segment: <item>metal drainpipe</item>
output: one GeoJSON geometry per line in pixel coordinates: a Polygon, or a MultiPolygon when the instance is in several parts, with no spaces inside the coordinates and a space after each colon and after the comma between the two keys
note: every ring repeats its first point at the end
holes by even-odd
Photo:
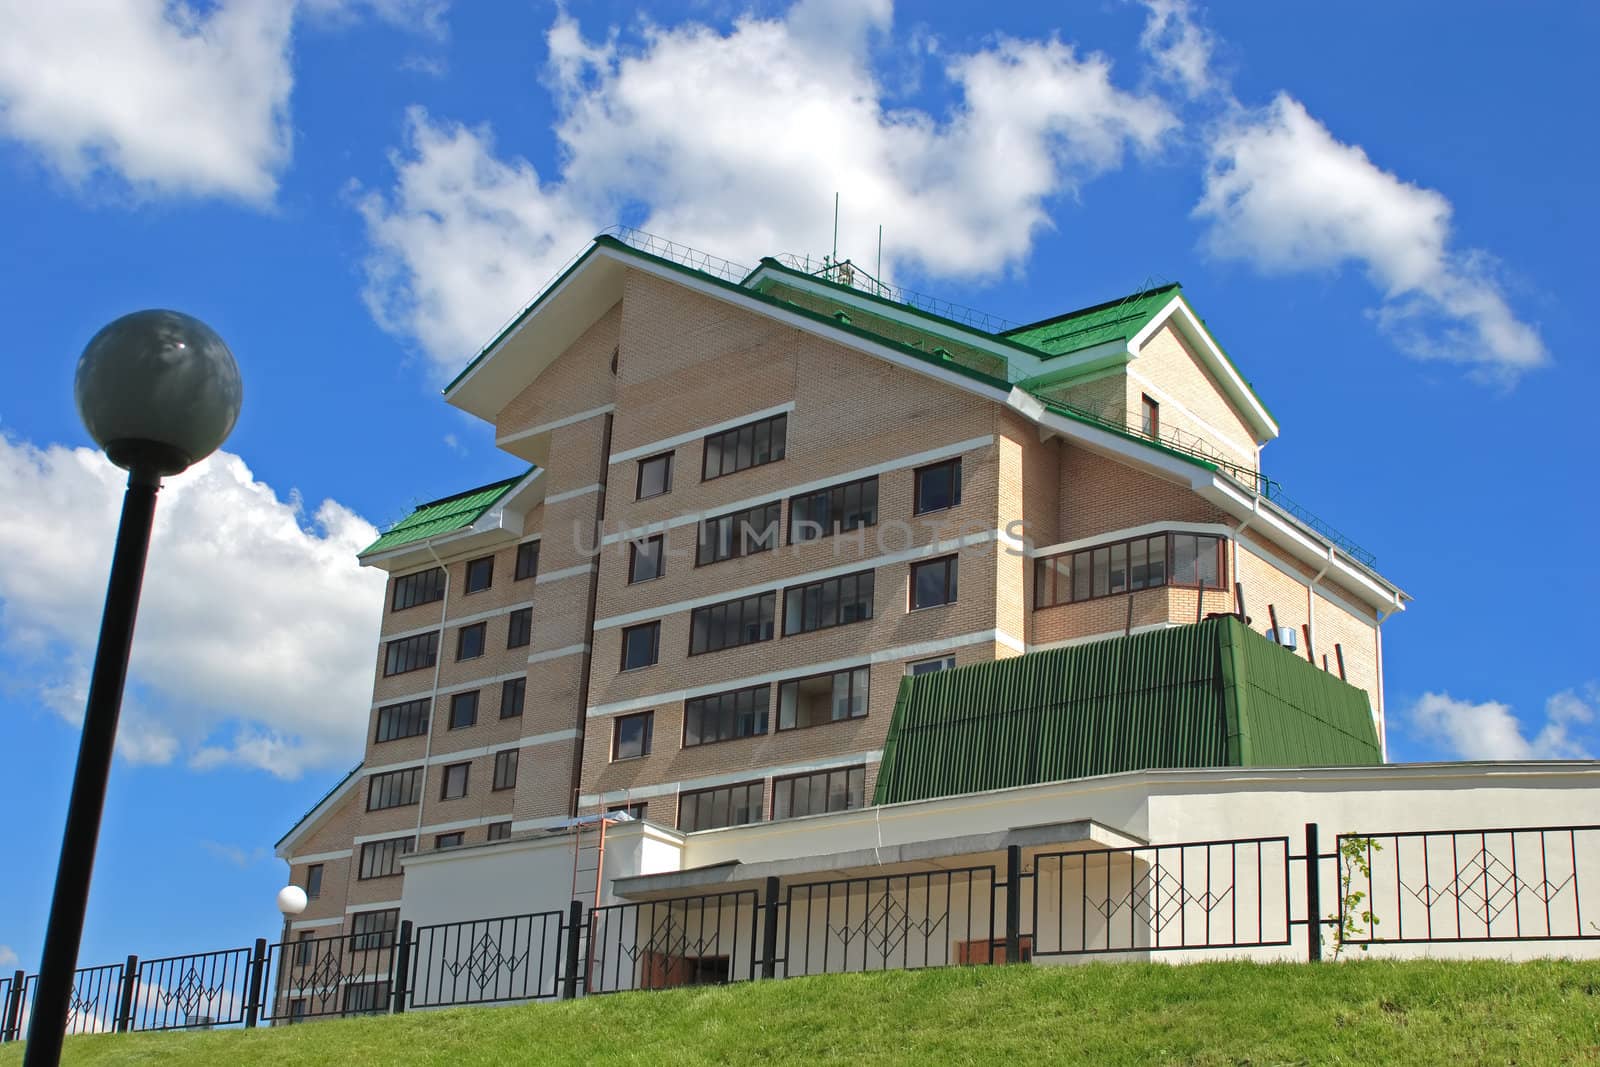
{"type": "Polygon", "coordinates": [[[450,580],[448,569],[438,557],[430,538],[423,543],[435,563],[445,574],[444,595],[441,604],[439,639],[430,698],[430,714],[422,770],[422,780],[415,834],[417,839],[415,849],[420,852],[422,848],[421,834],[428,791],[428,771],[433,738],[439,712],[438,704],[439,682],[445,650],[445,632],[449,598],[450,580]]]}
{"type": "Polygon", "coordinates": [[[1377,679],[1377,688],[1378,718],[1381,725],[1380,734],[1381,758],[1387,764],[1387,730],[1386,709],[1384,693],[1382,640],[1381,627],[1388,617],[1400,609],[1400,602],[1396,595],[1394,608],[1377,613],[1377,621],[1374,626],[1375,638],[1375,652],[1377,679]]]}
{"type": "MultiPolygon", "coordinates": [[[[1317,631],[1315,609],[1315,592],[1318,585],[1334,563],[1334,550],[1330,547],[1328,551],[1328,557],[1322,568],[1309,584],[1307,588],[1308,596],[1308,659],[1313,656],[1316,645],[1317,631]]],[[[1312,660],[1314,666],[1316,661],[1312,660]]]]}

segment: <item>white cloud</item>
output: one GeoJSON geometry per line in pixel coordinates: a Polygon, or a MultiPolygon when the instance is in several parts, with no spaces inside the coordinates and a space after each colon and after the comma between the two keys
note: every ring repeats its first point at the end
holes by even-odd
{"type": "Polygon", "coordinates": [[[1454,699],[1447,693],[1425,693],[1410,711],[1411,725],[1419,735],[1443,744],[1459,758],[1472,760],[1593,759],[1583,728],[1596,721],[1596,705],[1600,703],[1600,690],[1589,686],[1586,699],[1569,689],[1547,699],[1543,723],[1524,724],[1509,705],[1494,701],[1478,703],[1454,699]]]}
{"type": "Polygon", "coordinates": [[[359,201],[372,244],[367,300],[384,327],[415,339],[441,370],[454,370],[603,226],[624,216],[640,218],[643,228],[746,262],[777,251],[819,250],[831,241],[833,193],[842,192],[841,252],[863,262],[875,254],[877,226],[883,224],[886,273],[907,268],[945,277],[988,278],[1020,263],[1049,221],[1048,203],[1121,164],[1128,150],[1153,150],[1175,123],[1162,101],[1115,87],[1109,60],[1058,41],[1003,38],[969,55],[942,55],[943,76],[957,101],[947,115],[892,108],[868,58],[869,41],[890,29],[890,5],[802,2],[779,18],[740,17],[726,33],[700,25],[645,28],[640,45],[587,41],[572,18],[560,14],[547,35],[551,57],[546,81],[559,109],[560,173],[542,175],[525,159],[497,156],[491,133],[411,112],[405,150],[395,156],[397,183],[389,195],[367,192],[359,201]]]}
{"type": "Polygon", "coordinates": [[[1267,271],[1333,270],[1350,263],[1363,267],[1386,301],[1375,315],[1381,327],[1412,356],[1469,364],[1480,377],[1508,382],[1549,358],[1538,332],[1514,315],[1484,253],[1452,249],[1451,204],[1441,193],[1406,182],[1374,164],[1360,147],[1340,142],[1294,98],[1281,93],[1270,106],[1253,113],[1238,112],[1223,120],[1214,137],[1204,193],[1194,213],[1209,222],[1208,245],[1219,256],[1249,260],[1267,271]]]}
{"type": "Polygon", "coordinates": [[[1150,57],[1157,73],[1164,79],[1176,85],[1192,98],[1223,88],[1212,68],[1216,44],[1212,35],[1196,22],[1188,0],[1143,0],[1147,13],[1146,23],[1141,34],[1140,46],[1150,57]]]}
{"type": "Polygon", "coordinates": [[[15,951],[8,945],[0,944],[0,970],[15,969],[16,964],[19,962],[19,958],[15,951]]]}
{"type": "Polygon", "coordinates": [[[89,0],[0,0],[0,132],[30,145],[67,178],[80,183],[103,171],[119,174],[137,190],[230,197],[258,203],[270,201],[292,150],[287,105],[293,81],[290,65],[290,36],[294,4],[280,0],[225,0],[203,13],[189,4],[150,0],[127,0],[111,4],[89,0]]]}
{"type": "Polygon", "coordinates": [[[207,840],[202,840],[199,845],[211,856],[227,864],[243,869],[262,863],[273,861],[274,855],[271,850],[263,846],[249,848],[207,840]]]}
{"type": "MultiPolygon", "coordinates": [[[[373,525],[329,499],[308,516],[296,494],[283,501],[235,455],[220,452],[162,488],[137,627],[118,751],[131,760],[165,763],[186,754],[193,766],[246,765],[291,778],[308,766],[351,760],[359,753],[368,708],[383,575],[357,566],[354,555],[377,535],[373,525]]],[[[97,452],[53,446],[45,449],[0,437],[0,578],[0,634],[11,657],[36,664],[42,702],[70,722],[81,721],[88,666],[93,654],[124,476],[97,452]]]]}

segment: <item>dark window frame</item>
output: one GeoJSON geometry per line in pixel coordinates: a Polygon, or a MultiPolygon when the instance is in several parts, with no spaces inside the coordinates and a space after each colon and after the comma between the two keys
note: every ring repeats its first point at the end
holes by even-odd
{"type": "Polygon", "coordinates": [[[696,748],[766,735],[770,732],[772,712],[772,683],[759,684],[686,699],[683,707],[681,748],[696,748]],[[720,705],[726,698],[733,698],[732,720],[734,732],[725,736],[721,735],[720,727],[727,717],[721,706],[713,710],[708,706],[714,701],[720,705]],[[705,721],[708,713],[716,716],[719,735],[706,740],[705,721]],[[742,719],[747,713],[758,727],[744,733],[737,732],[742,719]],[[697,713],[700,719],[700,727],[697,740],[690,741],[690,721],[697,713]],[[751,707],[747,712],[739,707],[739,699],[749,694],[751,707]],[[761,694],[758,708],[757,694],[761,694]]]}
{"type": "Polygon", "coordinates": [[[458,847],[464,844],[464,831],[451,831],[435,835],[434,846],[435,850],[451,847],[458,847]]]}
{"type": "Polygon", "coordinates": [[[520,758],[520,748],[510,748],[496,752],[493,770],[491,792],[502,791],[516,788],[520,758]]]}
{"type": "Polygon", "coordinates": [[[865,785],[865,763],[773,778],[773,796],[769,821],[777,821],[837,811],[855,810],[866,806],[865,785]],[[795,811],[796,786],[801,782],[807,783],[808,807],[812,781],[819,778],[823,780],[823,810],[795,811]],[[837,809],[831,806],[831,785],[835,776],[842,776],[845,781],[845,806],[837,809]],[[781,790],[788,786],[787,812],[779,814],[781,790]],[[853,778],[859,776],[860,794],[853,793],[853,778]],[[852,805],[852,798],[858,801],[852,805]]]}
{"type": "Polygon", "coordinates": [[[962,502],[962,459],[960,456],[915,468],[913,472],[914,489],[913,516],[958,508],[962,502]],[[948,503],[932,506],[925,506],[923,479],[925,475],[948,468],[953,471],[950,484],[950,499],[948,503]]]}
{"type": "Polygon", "coordinates": [[[765,780],[756,780],[697,790],[680,793],[676,826],[681,832],[696,832],[740,825],[752,825],[766,820],[765,780]],[[733,808],[733,794],[735,790],[744,791],[747,808],[751,797],[750,790],[754,790],[754,816],[742,822],[730,822],[690,827],[685,827],[685,810],[692,809],[698,823],[702,798],[712,798],[713,802],[717,793],[728,793],[727,809],[731,815],[733,808]]]}
{"type": "Polygon", "coordinates": [[[323,863],[314,863],[307,866],[305,881],[305,892],[308,900],[317,900],[321,895],[322,885],[325,868],[323,863]]]}
{"type": "Polygon", "coordinates": [[[1170,530],[1138,537],[1104,542],[1036,558],[1033,579],[1034,611],[1166,587],[1205,590],[1224,590],[1228,588],[1228,538],[1215,534],[1170,530]],[[1180,539],[1194,539],[1196,571],[1198,575],[1203,541],[1214,541],[1216,583],[1181,581],[1176,579],[1178,543],[1180,539]],[[1151,543],[1161,543],[1161,577],[1159,581],[1150,581],[1151,543]],[[1100,553],[1104,553],[1105,591],[1096,591],[1100,570],[1100,553]],[[1112,589],[1112,579],[1121,565],[1122,585],[1112,589]],[[1055,562],[1062,559],[1069,560],[1069,571],[1064,574],[1055,562]],[[1145,570],[1142,581],[1134,577],[1141,567],[1145,570]],[[1064,597],[1060,588],[1064,584],[1069,585],[1064,597]]]}
{"type": "Polygon", "coordinates": [[[803,493],[791,495],[788,499],[788,543],[792,545],[809,543],[856,530],[874,526],[878,523],[879,475],[873,475],[803,493]],[[814,536],[796,537],[796,529],[801,521],[821,528],[814,536]],[[847,525],[846,515],[859,516],[869,511],[865,501],[868,495],[870,485],[870,518],[847,525]],[[810,515],[819,507],[827,513],[827,522],[819,522],[810,515]],[[855,509],[851,508],[852,490],[855,496],[855,509]]]}
{"type": "Polygon", "coordinates": [[[523,717],[525,704],[527,677],[508,679],[502,682],[499,715],[500,720],[523,717]],[[512,693],[517,694],[514,702],[509,699],[512,693]],[[515,710],[507,710],[514,705],[515,710]]]}
{"type": "Polygon", "coordinates": [[[637,821],[644,821],[649,803],[645,801],[638,801],[608,806],[606,810],[607,814],[625,813],[637,821]]]}
{"type": "Polygon", "coordinates": [[[635,584],[655,580],[665,575],[665,556],[664,533],[658,533],[629,541],[629,560],[627,584],[635,584]],[[643,577],[639,577],[639,562],[641,558],[641,546],[655,546],[655,573],[643,577]]]}
{"type": "Polygon", "coordinates": [[[486,831],[486,840],[491,842],[509,839],[512,833],[512,820],[503,820],[488,825],[486,831]]]}
{"type": "Polygon", "coordinates": [[[390,601],[390,611],[395,612],[440,601],[444,598],[447,581],[447,575],[443,567],[435,567],[398,577],[393,580],[390,601]],[[399,603],[404,598],[405,603],[399,603]]]}
{"type": "Polygon", "coordinates": [[[754,555],[777,548],[781,542],[783,523],[781,498],[702,520],[697,526],[696,568],[754,555]],[[759,526],[751,524],[750,518],[753,514],[762,520],[759,526]]]}
{"type": "Polygon", "coordinates": [[[480,622],[459,626],[457,632],[458,636],[456,654],[456,663],[483,657],[487,651],[487,624],[485,620],[480,622]],[[477,634],[478,651],[471,655],[464,654],[468,633],[473,633],[477,634]]]}
{"type": "Polygon", "coordinates": [[[648,757],[653,751],[654,709],[640,712],[616,716],[613,722],[611,756],[611,762],[631,761],[648,757]],[[639,740],[639,752],[629,755],[622,755],[622,735],[624,722],[642,720],[644,725],[639,740]]]}
{"type": "Polygon", "coordinates": [[[360,845],[357,854],[357,881],[366,881],[398,876],[403,873],[399,863],[400,857],[414,853],[416,846],[416,838],[414,834],[364,842],[360,845]]]}
{"type": "Polygon", "coordinates": [[[493,585],[494,563],[494,556],[490,555],[470,560],[466,563],[463,587],[463,595],[470,595],[490,589],[493,585]],[[486,575],[481,585],[474,585],[474,571],[486,575]]]}
{"type": "Polygon", "coordinates": [[[414,805],[420,802],[423,785],[423,767],[419,765],[368,776],[368,793],[366,810],[370,812],[414,805]],[[410,798],[374,805],[374,796],[379,793],[404,797],[409,794],[410,798]]]}
{"type": "Polygon", "coordinates": [[[426,735],[430,726],[432,701],[431,696],[382,706],[376,712],[374,728],[374,745],[407,738],[426,735]]]}
{"type": "Polygon", "coordinates": [[[839,670],[815,673],[784,679],[777,684],[776,702],[773,717],[774,733],[787,733],[866,718],[870,715],[871,677],[870,663],[839,670]],[[858,672],[866,672],[866,690],[860,702],[862,713],[802,724],[798,724],[798,687],[802,683],[819,679],[830,679],[830,705],[832,700],[832,689],[831,680],[840,675],[849,675],[848,698],[852,707],[855,703],[855,677],[858,672]],[[784,689],[790,686],[796,687],[796,725],[783,726],[784,689]]]}
{"type": "Polygon", "coordinates": [[[508,612],[507,649],[525,647],[531,643],[532,607],[523,607],[508,612]]]}
{"type": "Polygon", "coordinates": [[[384,677],[390,677],[436,666],[439,652],[439,631],[433,630],[428,632],[389,640],[385,645],[384,677]]]}
{"type": "Polygon", "coordinates": [[[481,689],[472,689],[455,692],[450,695],[450,703],[447,730],[452,731],[477,726],[481,702],[481,689]],[[464,707],[470,704],[470,718],[466,721],[458,721],[458,707],[464,707]]]}
{"type": "Polygon", "coordinates": [[[693,609],[690,617],[689,656],[697,656],[770,641],[777,636],[777,597],[775,589],[693,609]],[[712,635],[726,637],[731,627],[736,640],[718,644],[712,644],[712,635]],[[729,619],[736,612],[737,619],[729,619]],[[752,631],[756,636],[748,637],[752,631]]]}
{"type": "Polygon", "coordinates": [[[668,451],[641,458],[637,461],[636,474],[636,501],[650,499],[671,493],[672,487],[675,450],[668,451]],[[665,474],[662,480],[663,487],[660,491],[645,495],[643,491],[644,473],[647,465],[665,460],[665,474]]]}
{"type": "Polygon", "coordinates": [[[705,435],[702,441],[702,481],[708,481],[783,460],[786,456],[788,412],[783,412],[705,435]],[[764,437],[766,446],[766,459],[755,459],[764,437]],[[717,471],[712,474],[710,462],[714,447],[718,459],[717,471]],[[731,467],[725,460],[730,444],[734,455],[731,467]],[[741,450],[746,448],[748,453],[741,456],[741,450]]]}
{"type": "Polygon", "coordinates": [[[914,561],[909,568],[908,597],[908,611],[919,611],[948,606],[957,603],[958,587],[958,572],[959,554],[951,554],[926,560],[914,561]],[[927,569],[942,567],[944,571],[941,592],[945,599],[920,605],[917,601],[918,581],[920,573],[927,569]]]}
{"type": "Polygon", "coordinates": [[[623,628],[621,637],[620,662],[619,671],[642,670],[659,662],[661,620],[653,621],[623,628]],[[630,646],[629,634],[647,630],[652,630],[650,659],[646,662],[628,666],[628,653],[630,646]]]}
{"type": "Polygon", "coordinates": [[[463,799],[469,795],[471,762],[465,761],[444,765],[441,769],[439,798],[440,802],[457,799],[463,799]],[[461,791],[453,796],[450,792],[451,771],[461,770],[461,791]]]}
{"type": "Polygon", "coordinates": [[[535,539],[520,543],[517,548],[514,566],[514,581],[520,581],[537,577],[542,539],[535,539]]]}
{"type": "Polygon", "coordinates": [[[875,617],[875,569],[869,568],[847,574],[786,587],[784,591],[784,615],[782,632],[785,637],[820,631],[871,620],[875,617]],[[855,591],[851,603],[861,603],[863,598],[861,584],[864,577],[868,587],[864,599],[866,613],[855,618],[845,619],[844,583],[851,582],[855,591]],[[800,598],[798,626],[791,628],[790,602],[796,597],[800,598]],[[810,601],[814,589],[817,625],[805,626],[808,613],[813,606],[810,601]],[[824,621],[824,613],[828,603],[828,586],[832,586],[832,621],[824,621]]]}
{"type": "Polygon", "coordinates": [[[1160,431],[1160,404],[1147,394],[1141,394],[1141,431],[1147,438],[1158,439],[1160,431]]]}
{"type": "Polygon", "coordinates": [[[373,951],[390,947],[395,943],[399,925],[399,908],[365,910],[352,913],[352,927],[349,935],[350,951],[355,952],[373,951]]]}

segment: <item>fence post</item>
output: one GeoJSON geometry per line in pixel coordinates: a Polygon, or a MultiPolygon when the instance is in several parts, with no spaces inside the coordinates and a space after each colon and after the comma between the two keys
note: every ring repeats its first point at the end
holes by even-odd
{"type": "Polygon", "coordinates": [[[1322,927],[1320,897],[1320,854],[1318,836],[1318,823],[1307,823],[1305,827],[1305,867],[1308,944],[1308,958],[1310,962],[1319,962],[1322,956],[1321,931],[1322,927]]]}
{"type": "Polygon", "coordinates": [[[1008,846],[1007,855],[1005,941],[1006,964],[1012,964],[1020,961],[1021,874],[1021,846],[1013,844],[1008,846]]]}
{"type": "Polygon", "coordinates": [[[114,1024],[114,1032],[125,1033],[131,1029],[135,995],[139,977],[139,961],[136,955],[130,954],[125,961],[118,1006],[114,1024]]]}
{"type": "Polygon", "coordinates": [[[766,879],[763,909],[763,933],[761,977],[765,979],[775,979],[775,971],[778,934],[778,897],[780,889],[779,879],[775,876],[770,876],[766,879]]]}
{"type": "Polygon", "coordinates": [[[562,999],[572,1000],[576,997],[580,951],[579,939],[583,915],[583,904],[575,899],[570,905],[567,942],[563,984],[562,999]]]}
{"type": "Polygon", "coordinates": [[[14,972],[7,1000],[0,1018],[0,1040],[17,1040],[20,1036],[20,1019],[26,979],[25,971],[19,969],[14,972]]]}
{"type": "Polygon", "coordinates": [[[244,1023],[245,1028],[255,1028],[258,1022],[261,1004],[261,999],[267,944],[265,938],[256,938],[251,956],[244,1023]]]}
{"type": "Polygon", "coordinates": [[[409,991],[411,950],[413,935],[413,924],[409,919],[401,922],[394,966],[393,999],[392,1012],[397,1015],[405,1012],[405,998],[409,991]]]}

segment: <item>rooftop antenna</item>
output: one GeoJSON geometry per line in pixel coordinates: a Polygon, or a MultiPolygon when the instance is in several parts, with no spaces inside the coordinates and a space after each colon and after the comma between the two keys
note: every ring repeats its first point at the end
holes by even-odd
{"type": "Polygon", "coordinates": [[[878,228],[878,242],[877,257],[874,276],[876,295],[882,295],[883,282],[883,278],[881,265],[882,261],[882,249],[883,227],[881,223],[878,228]]]}
{"type": "Polygon", "coordinates": [[[837,245],[838,231],[840,194],[836,190],[835,201],[832,259],[835,264],[838,260],[838,250],[837,245]]]}

